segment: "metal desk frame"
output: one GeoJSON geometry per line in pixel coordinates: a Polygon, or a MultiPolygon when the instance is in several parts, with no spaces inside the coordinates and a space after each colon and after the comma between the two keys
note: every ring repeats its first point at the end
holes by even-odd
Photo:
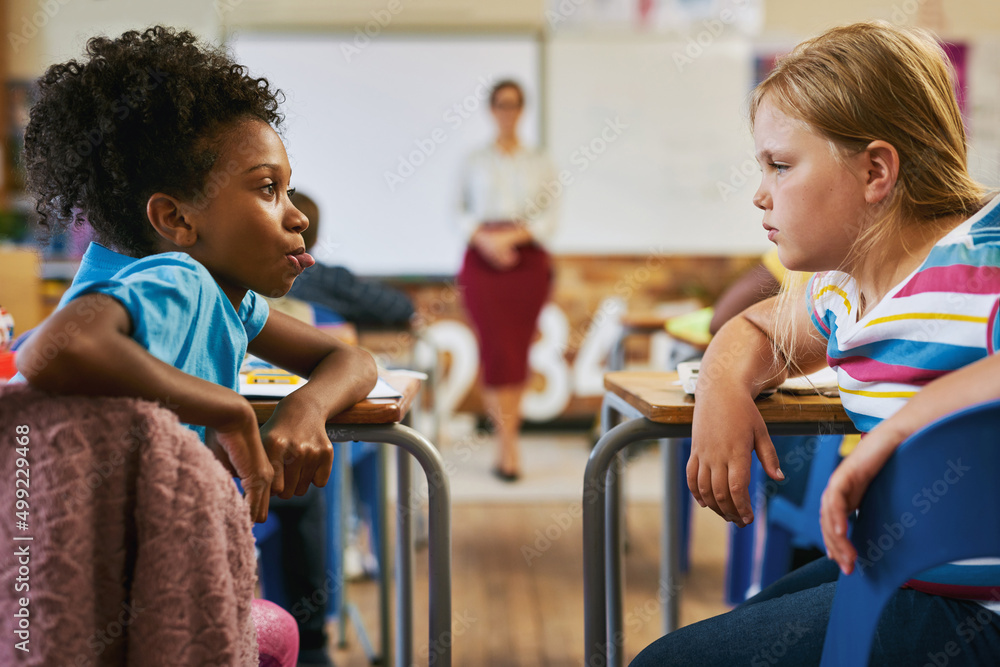
{"type": "MultiPolygon", "coordinates": [[[[397,446],[397,525],[395,571],[396,587],[396,614],[395,643],[398,648],[394,665],[398,667],[410,667],[413,663],[413,543],[412,516],[421,507],[411,498],[411,456],[419,462],[428,480],[429,530],[429,650],[432,665],[451,667],[451,518],[450,485],[440,453],[425,437],[410,427],[398,423],[388,424],[327,424],[327,433],[332,442],[364,441],[397,446]]],[[[382,631],[380,639],[382,654],[379,663],[387,665],[392,662],[389,634],[388,573],[387,562],[388,520],[383,502],[377,519],[381,524],[383,536],[380,551],[379,612],[382,631]]],[[[383,446],[379,453],[383,474],[387,467],[387,448],[383,446]]],[[[387,496],[386,480],[382,474],[378,496],[384,500],[387,496]]]]}
{"type": "MultiPolygon", "coordinates": [[[[624,659],[624,640],[622,607],[624,547],[621,518],[623,509],[621,476],[624,472],[623,462],[611,468],[622,449],[633,442],[655,439],[675,439],[691,437],[691,424],[659,423],[645,418],[639,410],[611,391],[606,391],[602,406],[602,427],[605,431],[590,455],[584,476],[583,497],[583,536],[585,643],[585,667],[621,667],[624,659]],[[614,412],[629,420],[609,429],[614,412]]],[[[679,616],[678,534],[679,520],[677,502],[678,463],[673,447],[661,446],[664,476],[663,529],[661,535],[661,572],[660,593],[663,604],[663,632],[668,633],[677,628],[679,616]]],[[[847,433],[853,431],[838,422],[776,422],[767,424],[769,434],[775,436],[847,433]]]]}

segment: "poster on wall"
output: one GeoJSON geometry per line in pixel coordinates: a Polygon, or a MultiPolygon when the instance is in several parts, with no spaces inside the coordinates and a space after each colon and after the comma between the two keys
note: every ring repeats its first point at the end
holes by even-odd
{"type": "Polygon", "coordinates": [[[759,34],[762,28],[764,13],[763,0],[547,0],[546,22],[550,30],[570,28],[592,31],[630,29],[636,28],[660,32],[699,35],[703,32],[713,41],[727,33],[747,36],[759,34]]]}

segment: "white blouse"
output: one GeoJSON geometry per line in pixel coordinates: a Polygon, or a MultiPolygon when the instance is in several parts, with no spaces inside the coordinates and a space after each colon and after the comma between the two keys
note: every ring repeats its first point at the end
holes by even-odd
{"type": "Polygon", "coordinates": [[[558,196],[563,189],[552,161],[542,151],[520,147],[514,153],[504,153],[493,143],[470,154],[463,165],[459,205],[459,227],[465,238],[470,238],[481,223],[496,221],[521,221],[537,242],[544,244],[550,240],[555,230],[558,196]]]}

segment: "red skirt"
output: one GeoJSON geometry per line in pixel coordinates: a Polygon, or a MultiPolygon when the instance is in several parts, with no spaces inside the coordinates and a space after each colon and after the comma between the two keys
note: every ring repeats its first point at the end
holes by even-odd
{"type": "Polygon", "coordinates": [[[512,269],[502,271],[492,267],[471,245],[467,250],[462,267],[457,278],[464,302],[479,342],[481,365],[486,386],[522,385],[528,377],[528,355],[540,312],[549,295],[553,276],[549,254],[536,243],[518,247],[519,261],[512,269]]]}

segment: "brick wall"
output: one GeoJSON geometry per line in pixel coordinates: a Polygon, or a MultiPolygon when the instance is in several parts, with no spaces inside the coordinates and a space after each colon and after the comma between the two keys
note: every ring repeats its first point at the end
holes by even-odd
{"type": "MultiPolygon", "coordinates": [[[[614,327],[618,315],[607,307],[607,298],[617,298],[627,305],[628,311],[653,311],[658,305],[686,300],[689,307],[712,303],[731,281],[757,262],[758,256],[597,256],[564,255],[555,257],[556,275],[552,301],[564,317],[567,327],[565,339],[556,342],[567,368],[557,368],[552,375],[534,373],[529,387],[536,392],[545,392],[549,382],[569,382],[569,398],[557,417],[550,417],[553,409],[542,409],[548,418],[578,418],[595,414],[600,404],[600,393],[594,391],[592,381],[589,390],[581,391],[574,366],[581,348],[597,326],[614,327]]],[[[459,327],[469,327],[453,280],[392,283],[410,294],[417,308],[420,328],[429,332],[449,328],[447,339],[453,342],[461,338],[459,327]]],[[[409,334],[397,332],[362,332],[362,343],[389,364],[412,365],[413,338],[409,334]]],[[[452,370],[467,368],[467,359],[455,360],[448,351],[440,355],[441,374],[445,392],[454,394],[468,383],[450,384],[452,370]]],[[[481,406],[476,387],[473,382],[469,389],[450,399],[453,411],[479,411],[481,406]]],[[[632,339],[628,349],[629,362],[643,363],[649,351],[648,340],[632,339]]],[[[454,354],[466,354],[460,343],[454,354]]],[[[550,321],[559,322],[558,314],[550,321]]]]}

